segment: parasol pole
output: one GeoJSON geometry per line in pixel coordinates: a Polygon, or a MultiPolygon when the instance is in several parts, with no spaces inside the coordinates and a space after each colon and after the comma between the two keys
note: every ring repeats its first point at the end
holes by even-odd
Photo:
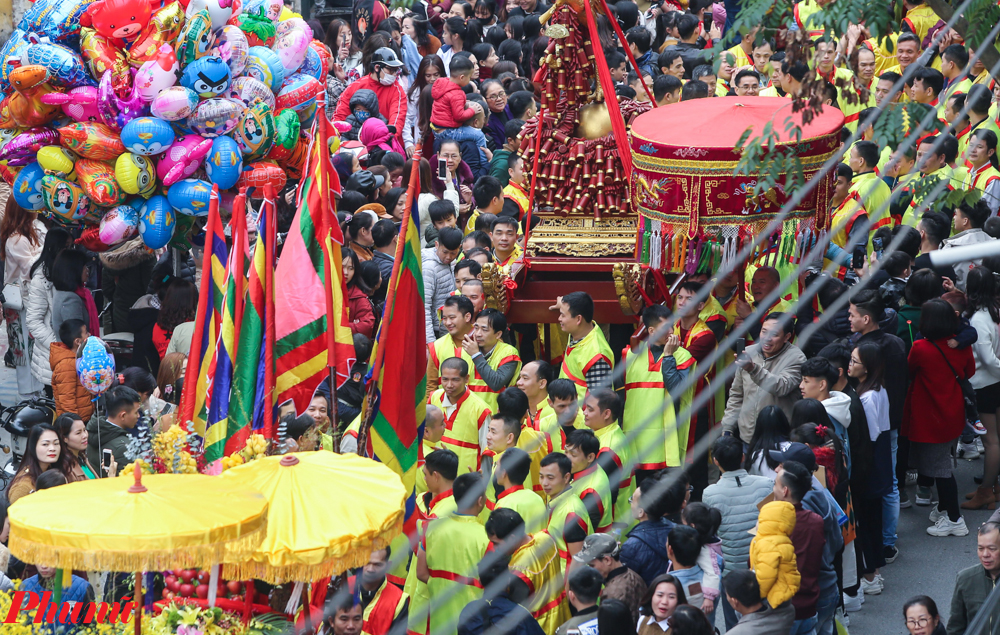
{"type": "Polygon", "coordinates": [[[249,623],[252,613],[252,606],[256,592],[252,579],[245,581],[244,597],[245,601],[244,603],[243,620],[245,624],[249,623]]]}
{"type": "Polygon", "coordinates": [[[57,615],[58,613],[58,607],[61,601],[63,584],[63,569],[60,568],[55,571],[54,581],[53,600],[57,608],[57,615]]]}
{"type": "Polygon", "coordinates": [[[134,631],[135,635],[141,635],[141,617],[143,612],[142,593],[142,572],[138,571],[135,574],[134,599],[135,605],[134,612],[135,610],[134,631]]]}

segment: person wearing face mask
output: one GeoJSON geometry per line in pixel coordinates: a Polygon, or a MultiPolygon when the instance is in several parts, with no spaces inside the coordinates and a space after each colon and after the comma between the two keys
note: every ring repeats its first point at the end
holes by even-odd
{"type": "Polygon", "coordinates": [[[334,120],[346,121],[351,112],[351,100],[357,91],[366,89],[374,91],[377,97],[380,114],[384,115],[387,124],[401,143],[408,107],[408,103],[404,88],[397,80],[400,71],[404,65],[391,48],[383,47],[375,51],[369,63],[370,67],[368,74],[345,89],[341,96],[334,114],[334,120]]]}

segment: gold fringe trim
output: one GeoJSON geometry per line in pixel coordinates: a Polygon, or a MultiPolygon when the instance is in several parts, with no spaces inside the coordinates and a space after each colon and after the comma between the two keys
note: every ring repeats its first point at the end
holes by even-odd
{"type": "MultiPolygon", "coordinates": [[[[362,536],[351,542],[347,554],[326,559],[317,564],[298,563],[282,566],[275,566],[254,560],[248,560],[238,563],[227,562],[224,566],[227,578],[238,580],[258,579],[271,584],[282,584],[288,582],[313,582],[323,578],[336,576],[347,570],[363,566],[369,561],[371,552],[388,547],[394,539],[402,533],[403,526],[402,511],[395,522],[389,529],[374,533],[370,536],[362,536]]],[[[328,551],[340,550],[332,548],[328,551]]]]}
{"type": "Polygon", "coordinates": [[[226,556],[236,553],[249,555],[255,552],[266,536],[267,522],[263,517],[255,530],[236,539],[204,545],[185,546],[159,550],[133,551],[113,551],[109,550],[89,551],[43,544],[21,538],[16,531],[10,533],[8,548],[12,554],[27,563],[52,566],[67,570],[132,572],[162,571],[177,568],[206,568],[223,561],[226,556]]]}

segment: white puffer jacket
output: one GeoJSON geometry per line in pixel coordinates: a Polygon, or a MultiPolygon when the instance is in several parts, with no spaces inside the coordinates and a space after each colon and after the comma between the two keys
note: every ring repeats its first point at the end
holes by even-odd
{"type": "Polygon", "coordinates": [[[50,345],[56,341],[57,335],[53,332],[51,324],[52,294],[53,286],[43,274],[43,267],[39,266],[31,277],[25,309],[25,321],[30,334],[34,339],[34,346],[30,364],[32,374],[40,381],[46,385],[51,385],[51,369],[49,361],[50,345]]]}

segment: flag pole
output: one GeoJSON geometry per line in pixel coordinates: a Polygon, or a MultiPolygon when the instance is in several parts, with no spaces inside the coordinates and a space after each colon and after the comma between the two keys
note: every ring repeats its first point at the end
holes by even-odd
{"type": "Polygon", "coordinates": [[[179,405],[180,424],[184,425],[193,420],[194,400],[197,389],[197,378],[200,373],[200,367],[203,362],[201,358],[201,343],[204,338],[204,331],[205,313],[208,309],[212,267],[211,265],[212,247],[209,241],[214,233],[214,224],[218,222],[219,192],[217,184],[213,186],[210,198],[208,220],[206,226],[206,235],[208,239],[204,245],[201,285],[192,342],[188,357],[185,377],[193,379],[185,382],[179,405]]]}
{"type": "MultiPolygon", "coordinates": [[[[272,184],[268,183],[264,186],[265,200],[272,202],[263,209],[266,215],[265,259],[264,279],[265,303],[264,343],[264,401],[262,428],[266,439],[272,439],[274,434],[275,369],[274,354],[275,332],[274,273],[276,241],[276,206],[275,193],[272,184]]],[[[260,226],[258,221],[258,232],[260,226]]]]}
{"type": "MultiPolygon", "coordinates": [[[[418,147],[414,151],[408,188],[406,193],[407,201],[403,211],[392,270],[383,311],[383,317],[379,335],[391,320],[403,256],[408,228],[411,219],[413,206],[415,205],[420,192],[420,177],[419,172],[422,150],[418,147]]],[[[376,358],[370,374],[371,381],[368,387],[366,398],[362,405],[362,420],[358,435],[358,454],[364,456],[367,449],[367,439],[372,420],[373,411],[371,404],[384,361],[385,346],[377,345],[376,358]]]]}
{"type": "MultiPolygon", "coordinates": [[[[328,138],[328,121],[326,117],[326,88],[318,92],[317,121],[318,136],[312,142],[324,144],[316,154],[320,162],[319,179],[323,224],[320,235],[326,257],[324,258],[325,296],[327,315],[327,341],[328,349],[327,362],[330,386],[329,418],[334,429],[338,427],[337,379],[335,346],[336,342],[335,328],[339,320],[335,315],[333,297],[332,255],[332,237],[329,222],[335,222],[335,203],[330,201],[329,182],[329,172],[331,168],[327,146],[328,138]]],[[[346,302],[346,291],[342,295],[346,302]]],[[[339,451],[339,447],[335,447],[333,451],[339,451]]]]}

